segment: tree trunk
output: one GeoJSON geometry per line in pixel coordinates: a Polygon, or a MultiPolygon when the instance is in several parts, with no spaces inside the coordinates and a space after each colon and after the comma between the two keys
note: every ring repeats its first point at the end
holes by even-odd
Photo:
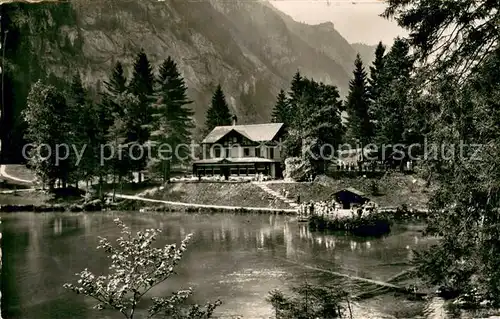
{"type": "Polygon", "coordinates": [[[123,193],[123,180],[121,175],[119,175],[120,192],[122,195],[123,193]]]}
{"type": "Polygon", "coordinates": [[[103,189],[103,177],[101,174],[99,177],[99,182],[98,180],[99,186],[98,185],[99,189],[99,199],[103,200],[104,199],[103,192],[102,187],[103,189]]]}
{"type": "Polygon", "coordinates": [[[113,189],[112,202],[115,202],[116,190],[116,173],[114,165],[113,168],[113,175],[112,179],[113,189]]]}
{"type": "Polygon", "coordinates": [[[166,178],[167,182],[170,182],[170,160],[167,160],[166,174],[166,178]]]}

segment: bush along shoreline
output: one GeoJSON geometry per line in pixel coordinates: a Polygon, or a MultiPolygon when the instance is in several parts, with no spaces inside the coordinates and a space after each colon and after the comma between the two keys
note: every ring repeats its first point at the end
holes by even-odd
{"type": "Polygon", "coordinates": [[[292,212],[283,210],[252,209],[244,208],[206,208],[161,204],[163,205],[146,206],[137,200],[124,200],[119,202],[108,204],[102,203],[99,199],[82,204],[45,204],[41,205],[23,204],[14,204],[0,205],[0,213],[32,212],[38,213],[49,212],[90,212],[113,211],[133,211],[142,213],[149,212],[153,212],[172,213],[176,212],[191,213],[228,213],[251,214],[265,214],[288,215],[296,215],[292,212]]]}

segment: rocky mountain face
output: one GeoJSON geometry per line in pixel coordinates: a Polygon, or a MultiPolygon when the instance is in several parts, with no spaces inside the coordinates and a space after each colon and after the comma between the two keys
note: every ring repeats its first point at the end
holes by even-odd
{"type": "Polygon", "coordinates": [[[375,57],[375,51],[377,47],[377,45],[369,45],[361,43],[354,43],[350,45],[352,46],[352,48],[358,53],[359,53],[367,72],[373,61],[375,57]]]}
{"type": "Polygon", "coordinates": [[[55,4],[9,4],[11,19],[18,27],[17,44],[7,41],[7,56],[13,58],[25,54],[25,68],[17,67],[14,77],[19,81],[35,81],[32,64],[36,64],[47,72],[65,79],[78,70],[87,86],[98,88],[107,77],[116,61],[121,61],[129,71],[136,54],[143,48],[155,67],[168,56],[172,56],[186,80],[190,96],[194,101],[195,121],[202,126],[213,90],[219,82],[222,86],[232,110],[242,122],[268,122],[277,92],[282,88],[287,89],[294,73],[299,70],[306,76],[338,86],[342,95],[346,93],[356,51],[334,28],[333,24],[327,23],[312,26],[296,22],[266,2],[209,0],[190,1],[116,0],[74,0],[68,3],[55,4]],[[28,46],[31,56],[25,50],[28,46]]]}

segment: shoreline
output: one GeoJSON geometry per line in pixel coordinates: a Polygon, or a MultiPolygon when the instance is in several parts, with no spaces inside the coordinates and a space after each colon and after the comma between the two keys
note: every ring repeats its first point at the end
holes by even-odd
{"type": "MultiPolygon", "coordinates": [[[[116,195],[117,197],[129,202],[138,203],[144,203],[161,204],[159,205],[148,205],[128,207],[127,202],[120,202],[110,205],[103,205],[99,202],[93,201],[85,204],[65,203],[35,205],[31,204],[0,204],[0,213],[31,212],[97,212],[120,211],[155,212],[186,212],[235,213],[256,213],[260,214],[264,213],[273,214],[298,216],[298,209],[284,209],[265,207],[246,207],[236,206],[206,205],[193,203],[175,202],[159,200],[130,195],[116,195]]],[[[400,209],[389,207],[386,208],[382,207],[378,211],[383,214],[388,214],[392,215],[400,211],[400,209]]],[[[407,211],[410,215],[426,215],[429,213],[428,209],[411,209],[407,211]]]]}

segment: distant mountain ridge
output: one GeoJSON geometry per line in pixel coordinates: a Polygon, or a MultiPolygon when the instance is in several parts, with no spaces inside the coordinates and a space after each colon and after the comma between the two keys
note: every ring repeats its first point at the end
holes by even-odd
{"type": "Polygon", "coordinates": [[[34,4],[19,6],[20,15],[27,17],[25,24],[35,20],[53,33],[59,33],[55,38],[45,38],[43,32],[33,37],[34,27],[25,25],[21,37],[25,41],[30,41],[39,63],[57,76],[66,77],[79,70],[85,84],[94,87],[100,87],[117,61],[121,61],[129,74],[134,57],[142,47],[156,67],[169,55],[176,61],[189,89],[189,97],[194,100],[195,120],[198,125],[202,125],[212,92],[217,84],[221,84],[231,107],[242,123],[260,123],[269,121],[271,110],[279,89],[288,89],[293,74],[298,70],[306,76],[337,86],[343,96],[347,93],[353,62],[359,45],[350,45],[335,29],[332,23],[309,25],[297,22],[265,1],[223,1],[211,0],[194,2],[170,0],[163,1],[141,0],[74,0],[70,2],[75,17],[74,22],[62,21],[60,17],[55,16],[54,5],[34,4]],[[71,50],[64,49],[66,45],[72,46],[71,50]]]}
{"type": "Polygon", "coordinates": [[[351,45],[356,52],[359,53],[362,60],[368,71],[369,66],[371,66],[375,56],[375,52],[377,45],[369,45],[362,43],[353,43],[351,45]]]}

